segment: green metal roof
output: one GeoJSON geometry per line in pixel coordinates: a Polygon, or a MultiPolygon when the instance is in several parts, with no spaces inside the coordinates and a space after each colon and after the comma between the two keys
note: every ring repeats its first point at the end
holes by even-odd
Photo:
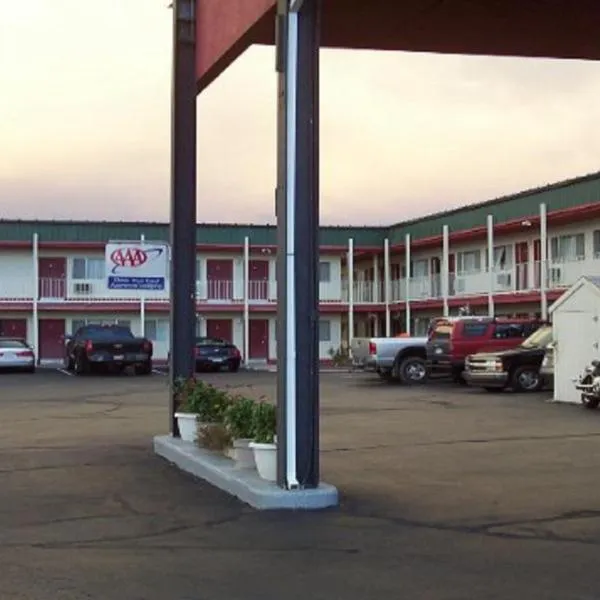
{"type": "MultiPolygon", "coordinates": [[[[353,238],[356,247],[383,246],[384,238],[389,237],[391,244],[403,243],[405,233],[410,233],[413,240],[417,240],[441,235],[443,225],[447,223],[452,233],[485,226],[488,214],[494,215],[496,224],[539,215],[539,203],[546,203],[548,212],[569,208],[600,201],[600,171],[588,175],[521,192],[489,201],[394,224],[389,227],[341,227],[327,226],[321,227],[321,245],[346,247],[349,238],[353,238]]],[[[143,234],[147,240],[169,240],[169,226],[165,223],[68,221],[42,221],[0,220],[0,241],[30,241],[37,232],[41,242],[106,242],[110,240],[137,240],[143,234]]],[[[245,237],[249,237],[252,245],[276,245],[276,228],[272,225],[240,224],[197,224],[196,239],[199,244],[216,245],[242,245],[245,237]]]]}
{"type": "Polygon", "coordinates": [[[548,212],[560,210],[600,201],[600,171],[591,174],[524,191],[492,200],[412,220],[398,223],[390,227],[389,235],[391,244],[403,243],[406,232],[411,234],[411,238],[415,240],[442,235],[442,225],[448,225],[451,233],[486,226],[487,215],[493,214],[496,224],[539,215],[539,204],[546,203],[548,212]]]}
{"type": "MultiPolygon", "coordinates": [[[[35,232],[39,235],[39,242],[106,242],[110,240],[138,240],[143,234],[147,240],[169,241],[169,226],[165,223],[68,221],[38,221],[0,220],[0,241],[31,241],[35,232]]],[[[215,224],[198,224],[196,234],[198,244],[233,245],[243,245],[245,236],[249,237],[252,245],[276,245],[276,227],[269,225],[215,224]]],[[[383,246],[383,241],[389,228],[383,227],[322,227],[320,244],[326,246],[347,246],[349,238],[354,238],[356,246],[383,246]]]]}

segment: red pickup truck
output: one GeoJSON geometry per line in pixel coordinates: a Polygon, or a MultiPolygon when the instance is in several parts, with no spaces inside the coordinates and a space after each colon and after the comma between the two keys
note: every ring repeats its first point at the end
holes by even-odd
{"type": "Polygon", "coordinates": [[[541,326],[548,323],[538,319],[519,319],[484,317],[462,317],[438,320],[430,330],[426,346],[427,364],[429,374],[450,375],[455,382],[464,383],[463,374],[466,356],[480,352],[494,351],[515,348],[541,326]]]}

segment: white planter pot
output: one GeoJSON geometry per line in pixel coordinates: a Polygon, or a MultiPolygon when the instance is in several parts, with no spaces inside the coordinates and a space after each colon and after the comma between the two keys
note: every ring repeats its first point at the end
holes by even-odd
{"type": "Polygon", "coordinates": [[[266,481],[275,482],[277,479],[277,444],[266,444],[251,442],[249,445],[253,452],[257,470],[260,477],[266,481]]]}
{"type": "Polygon", "coordinates": [[[232,457],[236,464],[236,468],[245,469],[255,469],[256,467],[253,448],[250,448],[251,439],[235,439],[233,442],[232,457]]]}
{"type": "Polygon", "coordinates": [[[177,420],[181,440],[193,443],[197,441],[197,415],[192,413],[182,413],[176,412],[175,416],[177,420]]]}

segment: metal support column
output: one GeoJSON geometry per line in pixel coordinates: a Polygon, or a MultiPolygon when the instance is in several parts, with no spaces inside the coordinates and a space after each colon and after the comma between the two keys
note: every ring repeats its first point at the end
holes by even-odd
{"type": "Polygon", "coordinates": [[[405,282],[405,331],[408,335],[412,334],[411,298],[412,263],[411,252],[411,236],[407,233],[405,236],[405,275],[406,273],[405,282]]]}
{"type": "Polygon", "coordinates": [[[175,417],[174,386],[177,379],[191,377],[194,373],[194,347],[196,323],[195,296],[196,224],[196,88],[195,49],[195,0],[173,0],[173,61],[171,139],[171,220],[170,225],[171,259],[170,294],[170,374],[171,382],[170,405],[170,431],[175,437],[179,435],[175,417]]]}
{"type": "Polygon", "coordinates": [[[319,312],[319,99],[319,17],[321,0],[278,0],[277,12],[278,132],[278,164],[277,207],[278,241],[277,262],[278,310],[277,331],[278,369],[278,484],[287,489],[316,487],[319,482],[319,346],[318,332],[319,312]]]}
{"type": "Polygon", "coordinates": [[[443,225],[442,234],[442,242],[441,287],[443,303],[443,316],[448,318],[449,312],[450,279],[451,275],[449,271],[449,229],[448,225],[443,225]]]}
{"type": "Polygon", "coordinates": [[[249,279],[250,246],[249,237],[244,237],[244,260],[243,268],[244,274],[243,285],[244,289],[243,296],[244,300],[243,313],[243,358],[244,364],[248,365],[249,357],[249,298],[250,294],[249,279]]]}
{"type": "Polygon", "coordinates": [[[390,338],[391,332],[391,317],[390,313],[391,293],[391,283],[390,260],[390,254],[389,241],[386,237],[384,241],[384,283],[385,311],[385,336],[390,338]]]}
{"type": "Polygon", "coordinates": [[[488,314],[491,318],[495,316],[495,302],[494,298],[495,286],[495,277],[496,275],[494,261],[494,219],[493,215],[488,215],[487,218],[487,260],[486,260],[488,268],[488,314]]]}
{"type": "Polygon", "coordinates": [[[39,316],[38,307],[40,294],[39,289],[40,285],[39,280],[39,234],[34,232],[32,246],[33,274],[33,312],[32,316],[33,320],[33,336],[32,343],[36,359],[36,364],[40,364],[39,324],[39,316]]]}
{"type": "MultiPolygon", "coordinates": [[[[140,326],[139,331],[141,337],[145,337],[146,333],[146,300],[144,291],[142,291],[140,295],[140,326]]],[[[145,243],[145,235],[141,233],[140,240],[140,244],[143,246],[145,243]]]]}
{"type": "Polygon", "coordinates": [[[548,280],[548,246],[547,223],[547,205],[541,202],[540,207],[540,262],[539,266],[540,272],[540,301],[541,317],[544,321],[548,319],[548,302],[547,298],[548,280]]]}

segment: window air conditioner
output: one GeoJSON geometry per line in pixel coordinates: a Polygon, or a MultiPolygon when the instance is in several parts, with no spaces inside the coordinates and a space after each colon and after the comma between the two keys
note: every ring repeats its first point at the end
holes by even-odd
{"type": "Polygon", "coordinates": [[[501,273],[503,274],[498,274],[496,280],[497,285],[501,287],[510,287],[511,285],[511,280],[512,278],[510,273],[501,273]]]}

